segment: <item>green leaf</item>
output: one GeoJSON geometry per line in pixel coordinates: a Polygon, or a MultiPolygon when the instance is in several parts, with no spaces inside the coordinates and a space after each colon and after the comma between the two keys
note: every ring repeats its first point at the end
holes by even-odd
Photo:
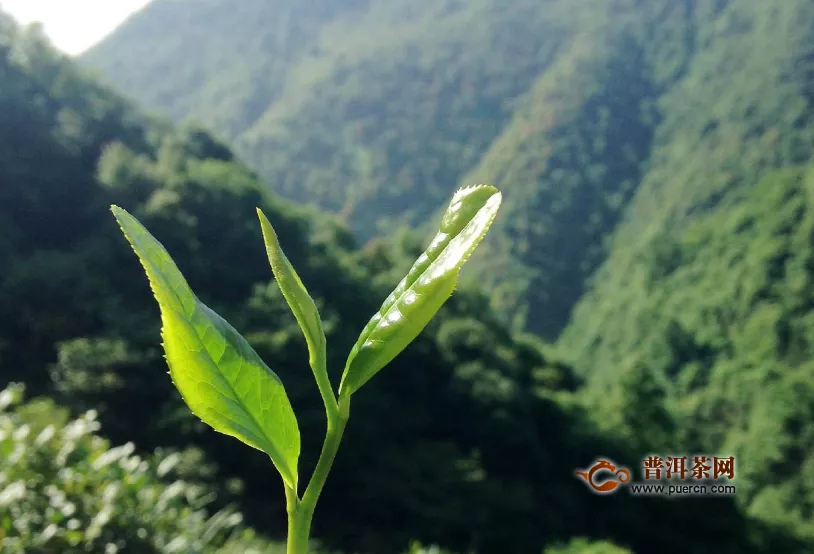
{"type": "Polygon", "coordinates": [[[131,215],[116,205],[111,210],[144,267],[161,312],[163,344],[172,380],[191,411],[218,432],[232,436],[253,447],[267,453],[289,487],[297,489],[297,464],[300,451],[300,436],[296,418],[282,383],[240,334],[226,321],[198,300],[163,246],[131,215]]]}
{"type": "Polygon", "coordinates": [[[272,226],[262,211],[258,207],[257,212],[259,217],[267,253],[272,270],[278,284],[304,335],[309,353],[309,361],[318,383],[325,384],[330,388],[326,366],[326,339],[319,313],[314,301],[310,295],[293,267],[281,248],[276,234],[272,226]]]}
{"type": "Polygon", "coordinates": [[[349,396],[363,385],[414,340],[454,291],[460,269],[487,232],[497,213],[502,199],[501,193],[493,186],[479,185],[458,190],[453,197],[443,217],[440,229],[428,248],[417,260],[404,278],[387,298],[376,315],[369,321],[349,354],[339,391],[341,397],[349,396]]]}

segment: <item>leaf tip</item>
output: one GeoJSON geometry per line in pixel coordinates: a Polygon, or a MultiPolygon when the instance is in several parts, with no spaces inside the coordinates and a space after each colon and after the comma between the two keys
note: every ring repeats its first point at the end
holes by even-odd
{"type": "Polygon", "coordinates": [[[111,204],[109,209],[113,215],[117,220],[118,221],[120,221],[122,216],[127,212],[117,205],[113,204],[111,204]]]}
{"type": "Polygon", "coordinates": [[[272,250],[268,250],[268,246],[272,245],[279,248],[279,241],[276,232],[271,223],[259,207],[257,209],[258,216],[260,220],[262,234],[267,245],[267,250],[271,256],[272,250]]]}
{"type": "Polygon", "coordinates": [[[489,196],[496,195],[501,195],[501,193],[497,188],[492,185],[484,184],[473,184],[460,187],[455,192],[452,200],[453,202],[465,196],[478,192],[490,193],[489,196]]]}

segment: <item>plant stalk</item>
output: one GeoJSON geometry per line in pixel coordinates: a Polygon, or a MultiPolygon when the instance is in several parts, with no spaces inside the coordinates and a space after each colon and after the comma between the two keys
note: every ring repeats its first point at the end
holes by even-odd
{"type": "Polygon", "coordinates": [[[320,456],[313,474],[301,500],[297,496],[296,491],[286,486],[288,522],[287,554],[308,554],[310,530],[316,503],[321,493],[339,447],[349,415],[349,397],[339,398],[335,409],[328,408],[328,421],[326,435],[320,456]]]}
{"type": "Polygon", "coordinates": [[[306,518],[295,490],[286,486],[287,509],[288,521],[287,546],[286,550],[287,554],[308,554],[310,526],[310,518],[306,518]]]}

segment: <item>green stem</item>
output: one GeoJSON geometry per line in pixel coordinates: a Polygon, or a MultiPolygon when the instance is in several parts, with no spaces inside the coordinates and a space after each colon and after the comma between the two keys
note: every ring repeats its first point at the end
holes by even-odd
{"type": "Polygon", "coordinates": [[[326,402],[326,409],[328,413],[328,421],[326,435],[320,456],[313,474],[301,501],[297,497],[296,491],[286,487],[288,518],[288,535],[287,554],[308,554],[308,542],[311,524],[316,504],[323,488],[339,447],[349,415],[350,398],[340,398],[334,410],[326,402]]]}
{"type": "Polygon", "coordinates": [[[286,554],[308,554],[310,526],[310,518],[305,518],[301,509],[301,505],[295,490],[286,486],[285,488],[286,492],[288,521],[287,547],[286,554]]]}
{"type": "Polygon", "coordinates": [[[312,368],[317,384],[321,396],[326,409],[329,422],[332,417],[336,417],[339,410],[337,400],[333,392],[330,381],[327,374],[326,363],[324,356],[317,359],[310,358],[309,362],[312,368]]]}
{"type": "Polygon", "coordinates": [[[349,408],[350,398],[340,398],[336,413],[329,414],[325,441],[316,467],[302,499],[302,505],[313,509],[322,490],[340,444],[349,415],[349,408]]]}

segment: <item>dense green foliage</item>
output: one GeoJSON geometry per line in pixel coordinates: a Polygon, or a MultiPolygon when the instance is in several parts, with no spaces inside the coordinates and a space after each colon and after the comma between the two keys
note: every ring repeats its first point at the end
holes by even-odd
{"type": "MultiPolygon", "coordinates": [[[[725,450],[738,456],[740,473],[738,499],[751,513],[810,533],[814,494],[811,484],[812,415],[814,372],[814,322],[811,315],[814,268],[814,213],[814,167],[779,170],[766,174],[760,183],[732,203],[723,203],[687,221],[681,230],[654,237],[646,255],[635,259],[611,298],[588,298],[581,309],[591,311],[590,320],[582,313],[566,337],[577,343],[578,361],[585,368],[597,397],[610,401],[603,413],[615,413],[616,398],[608,393],[623,371],[644,372],[663,393],[678,424],[669,440],[682,450],[699,451],[725,450]],[[616,323],[603,329],[600,340],[593,341],[592,324],[610,320],[616,323]]],[[[642,421],[623,422],[613,418],[605,423],[637,432],[642,421]]]]}
{"type": "MultiPolygon", "coordinates": [[[[305,342],[268,270],[254,208],[261,205],[326,322],[329,368],[340,368],[360,330],[422,249],[416,234],[402,231],[358,249],[349,229],[333,218],[285,203],[269,190],[339,212],[365,240],[400,221],[421,224],[460,182],[488,181],[506,192],[505,208],[477,275],[491,298],[465,285],[414,343],[353,402],[357,424],[349,429],[320,506],[314,533],[331,548],[375,554],[403,551],[414,538],[456,552],[755,552],[803,552],[811,535],[811,363],[812,191],[811,56],[814,45],[814,8],[805,0],[662,0],[516,1],[509,11],[498,1],[282,2],[204,0],[196,3],[158,0],[84,58],[130,95],[177,118],[196,117],[230,140],[270,186],[240,164],[227,147],[196,127],[151,120],[49,49],[35,29],[21,30],[0,14],[0,383],[22,380],[33,394],[50,394],[75,415],[94,408],[112,444],[132,443],[146,460],[157,447],[202,450],[195,479],[219,494],[212,511],[236,502],[250,525],[271,536],[283,536],[284,494],[261,453],[243,452],[187,414],[166,376],[159,348],[158,314],[140,270],[106,210],[112,202],[123,206],[159,236],[201,299],[235,325],[285,382],[303,432],[301,471],[311,472],[325,415],[312,381],[305,342]],[[572,473],[600,454],[635,467],[642,453],[671,449],[737,453],[739,470],[736,503],[721,499],[663,501],[591,495],[572,473]],[[539,340],[510,330],[507,319],[551,338],[559,333],[578,299],[580,303],[558,346],[576,369],[555,360],[539,340]]],[[[190,530],[210,517],[190,507],[190,530]]]]}

